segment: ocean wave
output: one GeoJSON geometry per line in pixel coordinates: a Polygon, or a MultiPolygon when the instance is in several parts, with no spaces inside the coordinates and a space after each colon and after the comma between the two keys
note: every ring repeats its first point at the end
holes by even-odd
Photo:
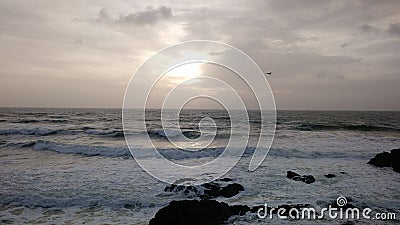
{"type": "Polygon", "coordinates": [[[118,157],[127,157],[125,158],[132,157],[127,147],[120,147],[98,146],[94,146],[69,144],[65,144],[47,141],[39,140],[33,144],[32,149],[35,151],[40,151],[45,150],[52,151],[64,154],[77,154],[87,156],[93,156],[118,157]]]}
{"type": "Polygon", "coordinates": [[[347,131],[371,131],[392,132],[400,132],[400,129],[398,128],[391,127],[387,126],[371,125],[365,124],[349,124],[351,125],[343,124],[337,124],[339,125],[331,124],[319,124],[303,123],[298,125],[293,129],[297,130],[306,131],[338,131],[342,130],[347,131]]]}
{"type": "Polygon", "coordinates": [[[7,143],[7,141],[5,140],[0,140],[0,146],[6,145],[7,143]]]}
{"type": "Polygon", "coordinates": [[[0,129],[0,135],[27,135],[38,136],[61,135],[76,135],[83,134],[96,136],[100,136],[116,138],[123,138],[125,133],[120,129],[96,129],[89,127],[76,128],[72,127],[47,127],[49,128],[41,127],[33,127],[27,128],[17,127],[15,128],[0,129]]]}
{"type": "Polygon", "coordinates": [[[116,131],[114,132],[113,132],[111,136],[115,138],[124,138],[125,136],[123,131],[116,131]]]}
{"type": "MultiPolygon", "coordinates": [[[[84,145],[66,144],[47,141],[39,140],[35,142],[28,142],[22,145],[25,147],[31,147],[35,151],[44,151],[42,150],[52,151],[63,154],[75,154],[92,157],[93,156],[100,156],[114,158],[120,157],[127,158],[131,158],[132,156],[128,148],[124,146],[102,146],[84,145]]],[[[305,151],[294,149],[270,149],[268,156],[290,158],[369,158],[369,155],[359,153],[328,151],[305,151]]],[[[207,148],[188,151],[180,149],[158,149],[159,153],[168,159],[174,160],[195,159],[210,157],[215,158],[217,157],[225,151],[225,147],[215,148],[207,148]]],[[[137,157],[143,158],[152,157],[151,149],[144,148],[135,150],[134,154],[137,157]]],[[[244,152],[243,157],[250,157],[254,154],[255,147],[247,147],[244,152]]],[[[241,149],[233,149],[235,154],[241,149]]]]}
{"type": "Polygon", "coordinates": [[[271,149],[268,154],[270,156],[278,157],[291,158],[312,158],[310,159],[317,158],[357,158],[364,159],[370,158],[370,156],[366,154],[349,152],[327,151],[307,151],[295,149],[271,149]]]}
{"type": "MultiPolygon", "coordinates": [[[[63,154],[76,154],[86,156],[101,156],[114,158],[119,157],[130,158],[131,154],[128,148],[124,146],[118,147],[102,146],[84,145],[80,145],[66,144],[48,141],[39,140],[35,142],[29,142],[24,145],[24,147],[31,147],[35,151],[44,151],[42,150],[52,151],[63,154]]],[[[216,157],[224,151],[224,148],[208,148],[203,150],[195,151],[187,151],[179,149],[159,149],[160,154],[169,159],[173,159],[177,160],[194,158],[211,157],[216,157]]],[[[150,149],[141,149],[141,151],[134,152],[140,154],[140,157],[147,157],[147,154],[151,152],[150,149]]],[[[148,157],[152,156],[150,153],[148,157]]]]}
{"type": "Polygon", "coordinates": [[[104,136],[116,138],[124,138],[124,132],[121,130],[102,130],[92,129],[88,129],[84,131],[85,134],[94,135],[104,136]]]}
{"type": "MultiPolygon", "coordinates": [[[[369,158],[369,156],[364,154],[357,153],[337,152],[308,151],[304,151],[293,149],[270,149],[267,156],[290,158],[312,158],[310,159],[319,158],[369,158]]],[[[207,148],[196,151],[188,151],[177,149],[163,149],[159,150],[159,153],[168,159],[178,160],[191,159],[196,159],[208,157],[215,158],[224,152],[225,148],[207,148]]],[[[247,147],[243,153],[243,157],[247,158],[252,156],[255,150],[255,147],[247,147]]],[[[235,149],[232,151],[236,154],[241,149],[235,149]]],[[[143,150],[141,157],[146,157],[145,153],[143,150]]]]}
{"type": "Polygon", "coordinates": [[[77,191],[78,192],[86,191],[76,188],[63,189],[64,194],[62,197],[56,190],[52,192],[44,192],[37,194],[30,194],[8,195],[0,192],[0,205],[5,206],[11,205],[14,207],[21,207],[34,208],[38,207],[43,208],[61,208],[71,206],[88,207],[99,206],[103,206],[115,208],[142,208],[155,207],[154,203],[150,202],[145,199],[136,199],[128,197],[125,195],[122,196],[117,193],[110,194],[110,192],[96,193],[88,193],[80,196],[76,196],[77,191]]]}
{"type": "Polygon", "coordinates": [[[42,121],[45,121],[43,122],[58,123],[63,123],[71,121],[68,119],[47,119],[42,121]]]}
{"type": "MultiPolygon", "coordinates": [[[[63,154],[74,154],[86,156],[101,156],[114,158],[119,157],[129,158],[132,157],[130,152],[128,148],[124,146],[102,146],[84,145],[66,144],[55,142],[40,140],[34,142],[28,142],[22,145],[25,147],[31,147],[35,151],[52,151],[63,154]]],[[[160,153],[165,157],[169,159],[173,159],[177,160],[197,158],[210,157],[216,157],[220,155],[226,148],[206,148],[196,151],[187,151],[179,149],[158,149],[160,153]]],[[[145,157],[151,157],[151,153],[150,149],[140,149],[140,151],[135,151],[136,156],[145,157]]]]}
{"type": "Polygon", "coordinates": [[[84,131],[85,134],[100,135],[108,135],[113,133],[115,131],[113,130],[101,130],[89,129],[84,131]]]}
{"type": "Polygon", "coordinates": [[[182,131],[178,129],[156,129],[154,130],[149,130],[148,133],[150,136],[157,137],[166,138],[167,136],[171,137],[175,137],[181,134],[181,133],[188,138],[190,138],[194,139],[200,137],[201,133],[198,131],[191,130],[183,131],[182,131]]]}
{"type": "Polygon", "coordinates": [[[45,136],[57,134],[58,130],[53,129],[37,128],[10,128],[8,129],[1,129],[0,131],[0,135],[11,135],[15,134],[20,135],[28,135],[45,136]]]}
{"type": "Polygon", "coordinates": [[[19,120],[13,121],[13,123],[36,123],[40,122],[40,120],[32,119],[21,119],[19,120]]]}
{"type": "Polygon", "coordinates": [[[28,123],[64,123],[70,121],[67,119],[17,119],[19,120],[10,121],[13,123],[20,123],[24,124],[28,123]]]}
{"type": "Polygon", "coordinates": [[[207,148],[202,150],[194,151],[188,151],[177,149],[169,149],[161,150],[159,151],[161,155],[168,159],[178,160],[189,159],[197,159],[201,158],[210,157],[214,158],[219,156],[225,149],[226,148],[207,148]]]}

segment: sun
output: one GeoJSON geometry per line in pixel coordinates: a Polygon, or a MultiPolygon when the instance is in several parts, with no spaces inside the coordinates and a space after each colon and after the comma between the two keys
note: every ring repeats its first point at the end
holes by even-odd
{"type": "Polygon", "coordinates": [[[187,80],[200,76],[202,73],[201,67],[201,63],[187,63],[189,64],[184,64],[173,69],[169,71],[166,75],[176,80],[178,80],[182,81],[187,80]]]}

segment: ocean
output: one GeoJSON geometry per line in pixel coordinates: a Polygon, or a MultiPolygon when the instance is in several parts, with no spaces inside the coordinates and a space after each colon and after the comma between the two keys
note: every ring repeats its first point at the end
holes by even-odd
{"type": "MultiPolygon", "coordinates": [[[[163,192],[166,184],[149,175],[135,162],[126,144],[122,127],[120,109],[0,108],[0,224],[147,224],[158,210],[174,200],[187,199],[188,197],[178,193],[163,192]]],[[[271,206],[286,204],[310,204],[317,208],[325,207],[335,201],[340,196],[344,196],[354,205],[361,208],[368,207],[375,212],[394,212],[400,218],[400,176],[390,168],[380,168],[369,165],[368,161],[378,153],[400,147],[400,112],[356,111],[277,111],[277,125],[274,141],[266,159],[255,172],[247,170],[261,125],[258,111],[250,111],[250,140],[243,156],[237,165],[224,176],[233,179],[244,186],[244,190],[234,197],[216,199],[231,204],[259,205],[266,203],[271,206]],[[314,175],[316,182],[311,184],[291,180],[285,177],[288,170],[303,174],[314,175]],[[333,178],[324,177],[329,173],[337,175],[333,178]]],[[[165,137],[167,133],[174,135],[175,129],[162,130],[158,110],[151,110],[146,114],[148,133],[138,131],[135,135],[145,138],[148,134],[165,157],[182,164],[194,164],[207,161],[219,156],[231,135],[229,114],[222,110],[184,110],[181,115],[181,129],[186,137],[195,138],[200,135],[198,123],[203,117],[212,117],[217,125],[217,135],[207,149],[187,153],[172,146],[165,137]]],[[[272,221],[258,218],[254,213],[232,218],[228,223],[243,224],[264,224],[272,221]]],[[[274,218],[272,223],[305,224],[341,224],[345,222],[327,219],[309,221],[281,220],[274,218]]],[[[399,218],[393,221],[373,221],[383,224],[400,222],[399,218]]],[[[369,223],[364,219],[354,223],[369,223]]]]}

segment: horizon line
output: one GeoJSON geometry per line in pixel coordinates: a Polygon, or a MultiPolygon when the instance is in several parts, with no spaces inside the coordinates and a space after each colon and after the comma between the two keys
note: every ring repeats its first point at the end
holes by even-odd
{"type": "MultiPolygon", "coordinates": [[[[5,108],[26,109],[118,109],[122,110],[122,107],[73,107],[53,106],[0,106],[0,108],[5,108]]],[[[373,112],[371,111],[382,112],[400,112],[400,109],[286,109],[282,108],[284,109],[276,109],[276,111],[363,111],[367,112],[368,111],[373,112]]],[[[187,108],[187,110],[224,110],[221,108],[187,108]]],[[[149,107],[148,110],[161,110],[161,108],[157,108],[149,107]]],[[[168,108],[165,110],[175,110],[178,108],[168,108]]],[[[251,111],[254,110],[260,110],[258,109],[246,109],[251,111]]],[[[130,108],[133,109],[142,109],[140,108],[130,108]]],[[[239,109],[231,109],[234,110],[241,110],[239,109]]]]}

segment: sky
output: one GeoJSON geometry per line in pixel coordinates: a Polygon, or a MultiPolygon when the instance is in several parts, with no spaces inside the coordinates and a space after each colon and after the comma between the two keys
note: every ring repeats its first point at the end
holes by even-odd
{"type": "MultiPolygon", "coordinates": [[[[251,57],[263,71],[274,71],[273,75],[267,77],[275,98],[277,109],[330,110],[400,110],[400,1],[346,0],[323,1],[309,0],[285,1],[280,0],[228,1],[130,1],[78,0],[64,1],[42,0],[16,0],[12,1],[0,1],[0,106],[11,107],[121,107],[125,91],[131,77],[145,60],[167,46],[190,40],[212,40],[226,43],[240,49],[251,57]]],[[[211,74],[221,76],[234,83],[235,74],[206,65],[178,70],[159,86],[164,89],[181,75],[185,78],[211,74]],[[187,73],[192,75],[182,75],[182,71],[187,73]]],[[[208,91],[201,88],[193,87],[191,91],[208,91]]],[[[207,103],[200,103],[196,106],[206,107],[207,103]]]]}

